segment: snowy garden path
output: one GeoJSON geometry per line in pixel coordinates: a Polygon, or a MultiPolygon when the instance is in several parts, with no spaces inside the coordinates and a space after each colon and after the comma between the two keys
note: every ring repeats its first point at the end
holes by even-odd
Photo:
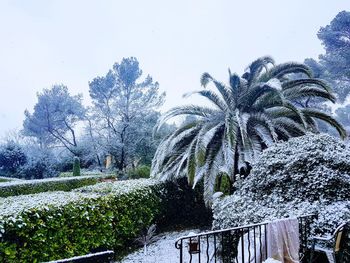
{"type": "MultiPolygon", "coordinates": [[[[179,263],[179,250],[175,248],[175,242],[177,238],[187,235],[191,232],[199,233],[200,232],[204,232],[197,229],[190,230],[186,230],[173,232],[166,232],[158,235],[158,240],[147,247],[147,255],[144,254],[143,247],[125,257],[121,262],[124,263],[179,263]]],[[[187,246],[184,249],[184,262],[189,262],[189,255],[187,251],[187,246]]],[[[195,258],[192,262],[196,262],[195,258]]]]}

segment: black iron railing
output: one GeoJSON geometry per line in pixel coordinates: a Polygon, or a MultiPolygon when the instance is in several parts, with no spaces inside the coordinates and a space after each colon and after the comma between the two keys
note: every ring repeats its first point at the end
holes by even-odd
{"type": "MultiPolygon", "coordinates": [[[[181,237],[176,240],[175,246],[179,251],[179,259],[180,263],[187,262],[191,263],[196,262],[200,263],[203,262],[247,262],[262,263],[266,258],[268,245],[267,242],[267,224],[270,222],[263,222],[265,223],[254,224],[214,231],[200,233],[181,237]]],[[[315,215],[306,215],[298,218],[299,228],[300,249],[299,254],[301,261],[304,258],[308,248],[308,238],[310,235],[310,225],[317,216],[315,215]]]]}

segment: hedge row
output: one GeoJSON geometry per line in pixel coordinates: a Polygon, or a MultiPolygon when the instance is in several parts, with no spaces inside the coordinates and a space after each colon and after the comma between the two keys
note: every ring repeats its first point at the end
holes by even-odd
{"type": "Polygon", "coordinates": [[[81,176],[79,177],[53,178],[46,179],[30,180],[20,180],[4,182],[0,182],[0,197],[4,197],[22,195],[34,194],[43,192],[54,191],[70,191],[70,190],[88,185],[93,185],[100,181],[103,176],[81,176]]]}
{"type": "Polygon", "coordinates": [[[38,262],[54,260],[76,256],[109,249],[119,251],[130,244],[143,228],[155,221],[162,211],[162,202],[161,197],[164,192],[164,185],[152,180],[133,180],[128,182],[103,183],[96,185],[96,189],[91,187],[83,188],[73,192],[50,192],[27,196],[17,196],[5,198],[0,198],[0,262],[38,262]]]}
{"type": "Polygon", "coordinates": [[[14,181],[23,181],[21,179],[8,177],[0,176],[0,183],[14,181]]]}

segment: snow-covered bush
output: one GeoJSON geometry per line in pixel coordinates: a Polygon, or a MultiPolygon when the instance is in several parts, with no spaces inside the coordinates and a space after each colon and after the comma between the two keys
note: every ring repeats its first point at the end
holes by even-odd
{"type": "Polygon", "coordinates": [[[43,179],[29,180],[14,180],[6,182],[0,182],[0,197],[14,196],[19,195],[25,195],[38,193],[50,191],[69,191],[73,189],[89,185],[95,184],[105,177],[98,175],[96,176],[91,176],[69,177],[60,177],[43,179]]]}
{"type": "Polygon", "coordinates": [[[47,149],[41,149],[36,145],[26,145],[25,148],[25,152],[27,157],[27,161],[20,169],[17,174],[18,177],[26,179],[40,179],[54,177],[58,176],[59,173],[57,163],[57,159],[51,150],[47,149]]]}
{"type": "Polygon", "coordinates": [[[309,134],[304,136],[291,139],[287,142],[279,143],[266,149],[253,166],[252,172],[246,179],[237,182],[235,186],[236,190],[233,195],[217,200],[213,205],[214,219],[213,228],[223,228],[291,216],[297,216],[314,213],[319,213],[319,218],[314,226],[316,232],[329,233],[342,221],[350,219],[350,152],[342,142],[337,139],[325,134],[309,134]]]}
{"type": "Polygon", "coordinates": [[[52,151],[48,149],[41,149],[38,145],[32,144],[25,145],[12,141],[8,141],[7,143],[0,145],[0,175],[10,177],[14,177],[28,179],[40,179],[44,178],[57,176],[58,174],[57,160],[52,151]]]}
{"type": "Polygon", "coordinates": [[[104,182],[94,185],[82,187],[78,189],[75,190],[75,191],[87,193],[88,192],[94,193],[98,193],[103,195],[110,194],[118,195],[130,192],[134,189],[143,189],[148,188],[151,186],[159,185],[159,181],[154,179],[139,179],[135,180],[127,180],[115,182],[104,182]]]}
{"type": "Polygon", "coordinates": [[[127,173],[128,177],[132,179],[143,178],[149,178],[150,176],[150,166],[145,165],[141,165],[133,169],[130,169],[127,173]]]}
{"type": "Polygon", "coordinates": [[[90,252],[111,249],[117,251],[131,244],[143,228],[152,224],[161,213],[161,201],[160,197],[163,193],[163,185],[155,181],[149,182],[145,180],[134,180],[126,182],[101,183],[101,186],[96,185],[96,190],[92,187],[70,192],[51,192],[29,195],[0,198],[0,262],[42,262],[86,254],[90,252]],[[111,189],[111,191],[100,191],[103,189],[111,189]],[[125,187],[125,191],[119,190],[125,187]]]}
{"type": "Polygon", "coordinates": [[[27,157],[22,146],[17,143],[14,142],[14,141],[10,141],[0,146],[0,175],[3,176],[7,176],[9,177],[15,174],[20,170],[21,166],[25,164],[27,161],[27,157]]]}
{"type": "Polygon", "coordinates": [[[36,209],[40,210],[41,209],[45,210],[53,207],[57,208],[62,207],[70,203],[82,201],[86,198],[95,198],[99,196],[98,194],[88,193],[74,192],[70,192],[57,191],[53,192],[50,192],[34,194],[29,195],[13,196],[5,198],[0,198],[0,222],[6,221],[10,218],[17,220],[21,218],[21,213],[27,210],[36,209]]]}
{"type": "Polygon", "coordinates": [[[0,183],[12,181],[21,181],[21,179],[9,177],[6,177],[0,176],[0,183]]]}

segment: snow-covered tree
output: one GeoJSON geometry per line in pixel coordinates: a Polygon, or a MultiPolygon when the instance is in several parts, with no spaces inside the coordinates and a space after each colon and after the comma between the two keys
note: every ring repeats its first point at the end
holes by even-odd
{"type": "Polygon", "coordinates": [[[23,132],[25,135],[35,137],[41,145],[48,145],[63,146],[74,155],[78,154],[77,149],[77,137],[76,126],[78,122],[84,120],[85,110],[81,103],[82,99],[81,95],[74,96],[70,95],[66,86],[60,85],[55,85],[49,89],[44,89],[42,93],[37,94],[38,101],[34,107],[34,112],[30,113],[27,109],[25,112],[25,119],[23,125],[23,132]]]}
{"type": "Polygon", "coordinates": [[[297,138],[293,138],[286,142],[276,144],[265,150],[254,164],[250,175],[244,180],[235,183],[236,190],[233,195],[215,201],[213,206],[214,216],[213,228],[225,228],[239,225],[292,216],[297,216],[315,213],[320,214],[314,226],[314,231],[331,233],[338,224],[350,219],[350,151],[342,141],[325,134],[308,134],[297,138]]]}
{"type": "Polygon", "coordinates": [[[343,104],[350,92],[349,86],[350,84],[350,21],[350,12],[342,11],[331,21],[329,25],[321,27],[317,35],[325,49],[325,53],[320,55],[318,61],[308,58],[304,62],[312,68],[316,77],[327,80],[333,87],[339,101],[343,104]]]}
{"type": "Polygon", "coordinates": [[[93,132],[100,138],[99,145],[103,147],[105,152],[113,155],[115,159],[117,168],[123,170],[137,159],[136,154],[141,143],[146,146],[151,142],[146,142],[151,136],[151,132],[156,121],[153,117],[157,108],[163,103],[165,94],[159,93],[159,85],[148,75],[142,79],[142,71],[136,58],[132,57],[130,58],[125,58],[119,63],[115,63],[110,71],[103,77],[97,77],[89,83],[90,89],[89,91],[94,105],[91,118],[95,121],[94,125],[97,129],[93,132]]]}
{"type": "Polygon", "coordinates": [[[346,11],[342,11],[330,22],[330,24],[325,26],[320,29],[317,35],[321,41],[326,51],[325,54],[320,55],[320,62],[326,69],[327,73],[331,79],[337,82],[336,90],[338,94],[341,101],[344,101],[347,96],[350,92],[349,86],[350,84],[350,12],[346,11]]]}

